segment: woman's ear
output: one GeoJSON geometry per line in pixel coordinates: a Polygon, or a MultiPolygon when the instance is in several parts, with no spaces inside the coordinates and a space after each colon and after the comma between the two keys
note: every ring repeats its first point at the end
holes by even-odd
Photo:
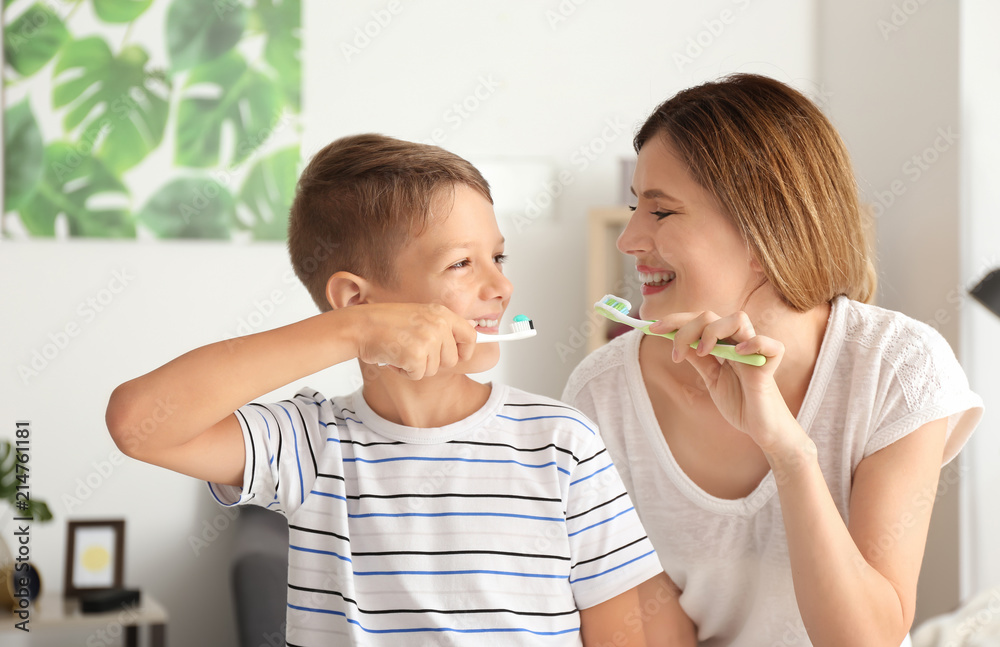
{"type": "Polygon", "coordinates": [[[328,302],[333,309],[337,309],[359,304],[366,303],[369,297],[370,287],[369,283],[361,277],[345,271],[334,273],[328,280],[326,286],[326,297],[328,302]]]}

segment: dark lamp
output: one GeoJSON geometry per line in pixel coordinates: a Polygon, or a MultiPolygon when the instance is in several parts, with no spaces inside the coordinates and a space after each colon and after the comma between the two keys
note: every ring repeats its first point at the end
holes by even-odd
{"type": "Polygon", "coordinates": [[[969,294],[983,305],[996,316],[1000,318],[1000,269],[995,269],[989,273],[975,286],[969,290],[969,294]]]}

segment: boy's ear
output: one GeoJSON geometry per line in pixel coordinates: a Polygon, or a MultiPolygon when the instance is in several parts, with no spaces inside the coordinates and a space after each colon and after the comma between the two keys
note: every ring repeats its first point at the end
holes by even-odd
{"type": "Polygon", "coordinates": [[[337,309],[366,303],[369,297],[370,285],[364,278],[345,271],[341,271],[332,275],[328,280],[326,286],[326,299],[333,309],[337,309]]]}

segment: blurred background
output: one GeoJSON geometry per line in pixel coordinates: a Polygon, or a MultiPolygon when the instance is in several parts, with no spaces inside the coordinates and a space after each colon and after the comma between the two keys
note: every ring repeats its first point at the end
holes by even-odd
{"type": "MultiPolygon", "coordinates": [[[[48,592],[62,589],[68,520],[125,519],[124,583],[156,598],[168,612],[168,645],[237,645],[230,575],[240,513],[216,506],[204,484],[120,457],[104,426],[104,410],[113,387],[202,344],[292,323],[316,311],[289,268],[282,225],[296,174],[317,149],[343,134],[374,132],[441,145],[475,162],[492,183],[515,291],[510,312],[529,314],[540,332],[534,341],[505,347],[500,366],[484,376],[558,398],[570,372],[603,333],[590,311],[595,284],[613,282],[621,261],[606,249],[625,198],[633,132],[656,104],[683,88],[733,72],[762,72],[802,90],[822,108],[842,134],[854,160],[860,190],[875,212],[880,304],[936,326],[951,343],[988,411],[966,451],[942,472],[919,589],[917,624],[1000,584],[997,414],[990,406],[1000,394],[997,344],[1000,321],[966,296],[968,289],[1000,262],[999,126],[993,114],[1000,99],[1000,45],[990,28],[1000,22],[1000,5],[989,0],[710,0],[694,3],[671,0],[509,0],[504,2],[261,0],[4,1],[5,205],[0,243],[0,439],[14,440],[16,421],[31,421],[30,496],[47,502],[54,519],[31,525],[31,557],[48,592]]],[[[358,369],[342,364],[265,397],[285,398],[305,383],[329,395],[359,387],[358,369]]],[[[4,645],[115,644],[68,629],[45,635],[1,634],[4,645]]],[[[0,538],[13,545],[14,513],[0,501],[0,538]]]]}

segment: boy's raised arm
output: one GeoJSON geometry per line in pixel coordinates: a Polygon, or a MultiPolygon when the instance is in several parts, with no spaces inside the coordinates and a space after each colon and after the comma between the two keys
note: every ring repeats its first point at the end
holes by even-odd
{"type": "Polygon", "coordinates": [[[356,357],[367,363],[388,363],[413,380],[432,374],[471,356],[476,335],[472,326],[443,306],[430,304],[367,304],[330,311],[287,326],[197,348],[144,375],[118,386],[111,396],[106,415],[108,429],[119,448],[128,456],[204,480],[235,485],[242,485],[245,455],[242,433],[234,412],[248,402],[295,380],[356,357]]]}

